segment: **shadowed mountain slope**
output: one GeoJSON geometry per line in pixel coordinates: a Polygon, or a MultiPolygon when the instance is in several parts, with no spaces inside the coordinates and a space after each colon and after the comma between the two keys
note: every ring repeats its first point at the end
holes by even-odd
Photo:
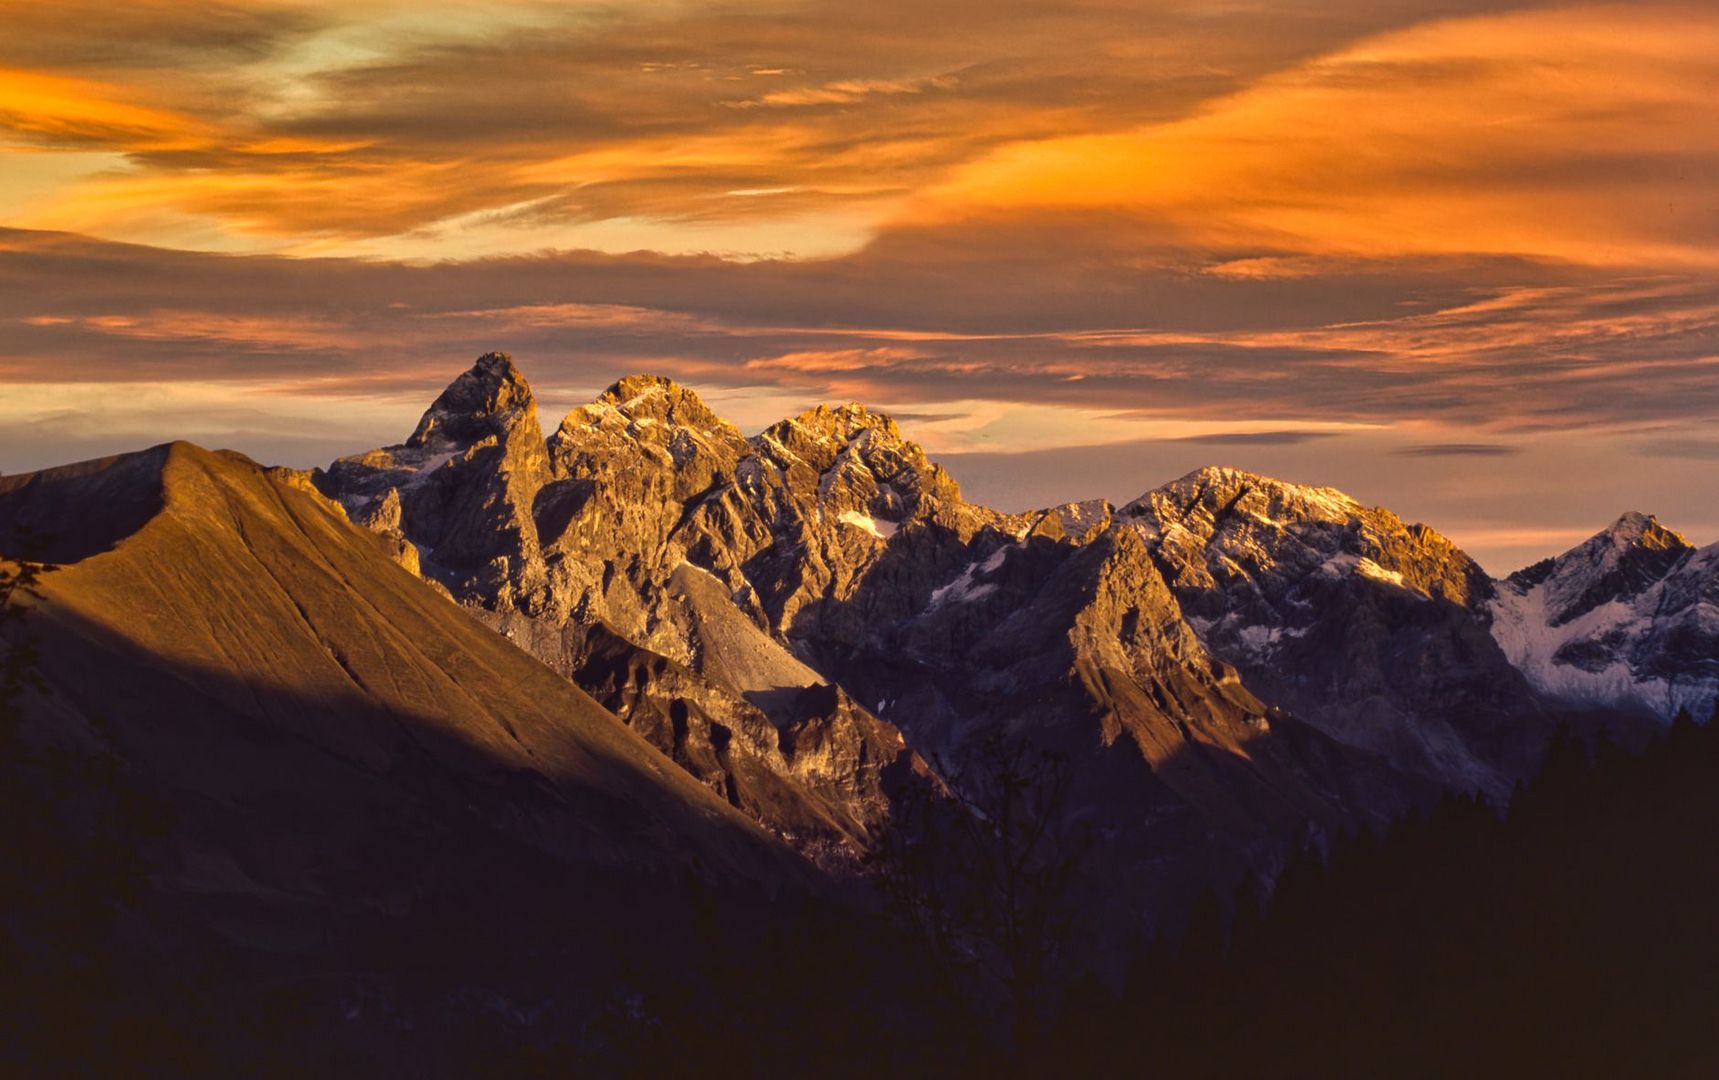
{"type": "MultiPolygon", "coordinates": [[[[224,735],[262,735],[305,743],[367,775],[400,775],[418,768],[466,770],[474,782],[541,789],[566,806],[566,833],[544,830],[543,842],[572,856],[645,868],[679,866],[696,855],[719,877],[765,881],[792,861],[588,698],[381,557],[376,541],[290,473],[265,471],[244,458],[178,443],[115,460],[109,468],[141,476],[157,470],[159,510],[142,523],[113,507],[107,536],[80,522],[69,550],[49,540],[48,561],[102,547],[49,576],[34,622],[58,647],[43,650],[51,687],[45,706],[104,718],[109,727],[150,737],[203,736],[161,721],[145,732],[145,719],[174,711],[162,695],[125,694],[122,701],[108,700],[123,685],[77,672],[97,650],[121,661],[125,650],[178,673],[168,696],[246,719],[252,727],[202,731],[216,747],[224,735]],[[353,702],[392,723],[357,722],[340,711],[353,702]],[[286,690],[301,704],[296,714],[274,707],[268,693],[286,690]],[[127,709],[141,710],[133,725],[122,718],[127,709]]],[[[54,519],[30,509],[106,481],[105,470],[80,467],[0,480],[0,513],[51,534],[54,519]]],[[[238,772],[196,777],[182,764],[187,780],[218,785],[227,795],[245,792],[250,778],[238,772]]]]}
{"type": "MultiPolygon", "coordinates": [[[[21,700],[24,739],[43,753],[104,760],[161,824],[132,834],[130,820],[97,825],[138,853],[149,884],[105,944],[169,988],[177,977],[228,990],[235,1008],[286,992],[313,1027],[343,1013],[380,1028],[421,1023],[447,1002],[478,993],[502,1009],[603,1010],[621,995],[674,984],[673,971],[715,946],[698,928],[699,907],[745,934],[761,932],[773,904],[803,905],[826,889],[814,870],[563,679],[390,561],[383,545],[295,475],[180,443],[103,461],[0,480],[0,552],[17,557],[27,529],[46,541],[33,556],[56,563],[22,627],[36,646],[41,683],[21,700]]],[[[72,792],[45,812],[75,813],[89,794],[72,792]]]]}

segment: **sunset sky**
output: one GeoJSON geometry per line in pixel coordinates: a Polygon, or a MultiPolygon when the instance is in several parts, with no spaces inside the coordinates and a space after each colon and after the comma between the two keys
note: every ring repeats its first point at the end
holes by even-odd
{"type": "Polygon", "coordinates": [[[599,3],[264,0],[0,0],[0,470],[11,472],[181,437],[299,466],[404,437],[430,396],[483,350],[509,350],[539,391],[548,423],[625,372],[653,371],[685,380],[749,431],[819,400],[858,399],[891,412],[980,500],[1009,510],[1101,494],[1120,501],[1205,463],[1226,463],[1342,489],[1438,527],[1499,573],[1567,547],[1629,509],[1652,512],[1699,543],[1719,536],[1719,7],[1691,5],[1492,4],[1359,0],[1304,2],[661,0],[599,3]]]}

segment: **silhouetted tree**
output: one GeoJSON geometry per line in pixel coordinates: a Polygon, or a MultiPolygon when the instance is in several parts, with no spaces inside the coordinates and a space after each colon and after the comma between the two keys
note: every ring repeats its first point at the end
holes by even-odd
{"type": "Polygon", "coordinates": [[[1719,892],[1719,860],[1708,838],[1719,821],[1719,727],[1680,719],[1638,754],[1602,741],[1559,740],[1539,777],[1519,790],[1507,816],[1476,799],[1456,797],[1397,825],[1379,842],[1363,834],[1336,844],[1326,862],[1305,862],[1283,875],[1261,920],[1237,919],[1226,951],[1212,901],[1201,905],[1178,953],[1161,947],[1140,961],[1106,1022],[1064,1026],[1055,1044],[1100,1074],[1120,1074],[1142,1059],[1169,1075],[1714,1075],[1719,1062],[1710,1034],[1719,1010],[1719,937],[1714,936],[1713,896],[1719,892]]]}
{"type": "Polygon", "coordinates": [[[878,843],[871,864],[895,912],[925,940],[955,978],[975,979],[1001,993],[1008,1005],[1011,1032],[1018,1046],[1031,1041],[1060,980],[1073,917],[1072,889],[1088,843],[1069,813],[1071,770],[1065,757],[1035,748],[1025,741],[991,738],[970,754],[945,796],[930,794],[906,801],[897,820],[878,843]]]}

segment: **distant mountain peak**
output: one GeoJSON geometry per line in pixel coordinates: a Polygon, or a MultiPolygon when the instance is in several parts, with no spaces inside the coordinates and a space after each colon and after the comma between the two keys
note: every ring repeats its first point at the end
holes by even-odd
{"type": "Polygon", "coordinates": [[[677,485],[697,472],[700,484],[707,484],[717,472],[731,471],[735,457],[745,449],[745,439],[736,427],[713,412],[695,392],[666,377],[652,374],[633,374],[620,379],[592,401],[571,410],[548,441],[548,455],[566,471],[582,456],[620,454],[623,459],[640,452],[656,459],[672,463],[676,471],[689,474],[676,479],[677,485]]]}
{"type": "Polygon", "coordinates": [[[1719,688],[1711,598],[1719,595],[1719,545],[1700,551],[1651,515],[1632,511],[1566,552],[1509,575],[1493,606],[1493,633],[1512,660],[1545,696],[1576,706],[1621,708],[1668,718],[1684,706],[1697,716],[1708,715],[1719,688]]]}
{"type": "Polygon", "coordinates": [[[703,402],[695,392],[666,376],[650,373],[634,373],[621,377],[594,400],[630,411],[654,407],[659,403],[689,401],[703,408],[703,402]]]}
{"type": "Polygon", "coordinates": [[[794,429],[807,433],[821,441],[829,440],[850,443],[867,432],[875,432],[892,443],[901,444],[906,442],[895,420],[886,414],[875,412],[858,401],[834,405],[823,404],[772,426],[765,434],[775,434],[780,440],[783,429],[794,429]]]}
{"type": "MultiPolygon", "coordinates": [[[[1652,515],[1629,510],[1610,525],[1569,550],[1511,574],[1506,581],[1522,591],[1549,581],[1558,582],[1560,588],[1568,589],[1575,578],[1591,579],[1620,573],[1638,582],[1660,577],[1693,546],[1681,534],[1664,526],[1652,515]]],[[[1589,604],[1602,601],[1589,597],[1583,602],[1589,604]]],[[[1567,602],[1574,603],[1576,598],[1566,598],[1567,602]]]]}
{"type": "Polygon", "coordinates": [[[805,485],[815,485],[816,498],[822,504],[869,514],[888,522],[898,522],[933,512],[938,507],[952,508],[964,505],[957,483],[928,457],[920,445],[904,437],[893,418],[854,402],[837,405],[822,405],[776,423],[749,441],[759,458],[805,485]]]}
{"type": "Polygon", "coordinates": [[[490,352],[479,357],[473,366],[453,381],[423,415],[406,445],[415,449],[433,445],[470,444],[489,436],[502,434],[517,416],[528,415],[535,419],[535,400],[530,387],[506,352],[490,352]]]}
{"type": "Polygon", "coordinates": [[[696,392],[665,376],[640,373],[626,376],[618,380],[588,405],[573,410],[567,419],[577,425],[590,422],[594,417],[613,409],[627,422],[651,424],[655,423],[701,430],[721,430],[738,434],[731,424],[714,413],[696,392]]]}
{"type": "Polygon", "coordinates": [[[630,399],[655,392],[684,391],[683,387],[670,377],[649,372],[636,372],[621,377],[608,388],[601,397],[621,399],[630,399]]]}
{"type": "Polygon", "coordinates": [[[1631,511],[1619,516],[1612,524],[1565,553],[1515,573],[1506,580],[1520,595],[1543,585],[1545,613],[1553,627],[1568,623],[1607,603],[1636,594],[1673,571],[1694,548],[1682,535],[1664,526],[1652,515],[1631,511]]]}
{"type": "Polygon", "coordinates": [[[1227,466],[1205,466],[1141,496],[1122,510],[1123,517],[1170,517],[1178,519],[1204,514],[1216,520],[1242,510],[1254,518],[1276,522],[1319,521],[1342,524],[1366,512],[1366,508],[1354,498],[1335,488],[1302,485],[1227,466]]]}
{"type": "Polygon", "coordinates": [[[1652,515],[1630,510],[1623,514],[1606,529],[1594,537],[1593,541],[1609,541],[1614,548],[1643,547],[1653,550],[1676,550],[1693,546],[1680,534],[1664,526],[1652,515]]]}
{"type": "Polygon", "coordinates": [[[1621,514],[1606,531],[1613,534],[1626,533],[1640,533],[1655,521],[1654,516],[1631,510],[1621,514]]]}

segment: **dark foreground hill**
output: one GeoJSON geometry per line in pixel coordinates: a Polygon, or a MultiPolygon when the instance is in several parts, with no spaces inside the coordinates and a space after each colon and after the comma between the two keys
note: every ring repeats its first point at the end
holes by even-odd
{"type": "MultiPolygon", "coordinates": [[[[3,1071],[33,1073],[78,1062],[97,1074],[157,1063],[165,1075],[194,1071],[421,1075],[532,1061],[637,1063],[708,1024],[744,1033],[761,980],[782,981],[781,963],[830,963],[864,986],[860,961],[820,950],[864,943],[820,875],[571,685],[390,561],[377,540],[309,488],[240,457],[179,444],[0,482],[0,551],[53,565],[8,644],[33,650],[35,671],[7,701],[5,770],[3,1071]]],[[[730,1065],[815,1038],[842,1052],[841,980],[824,980],[815,995],[773,1006],[770,1022],[797,1025],[795,1035],[732,1051],[730,1065]]]]}

